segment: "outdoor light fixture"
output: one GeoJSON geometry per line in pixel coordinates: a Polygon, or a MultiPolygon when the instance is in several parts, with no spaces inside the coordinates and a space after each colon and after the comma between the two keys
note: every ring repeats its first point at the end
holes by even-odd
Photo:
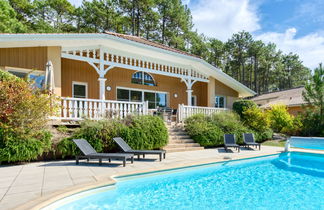
{"type": "Polygon", "coordinates": [[[106,89],[107,91],[111,91],[112,88],[109,86],[107,86],[106,89]]]}
{"type": "Polygon", "coordinates": [[[174,96],[176,99],[178,97],[177,93],[175,93],[174,96]]]}

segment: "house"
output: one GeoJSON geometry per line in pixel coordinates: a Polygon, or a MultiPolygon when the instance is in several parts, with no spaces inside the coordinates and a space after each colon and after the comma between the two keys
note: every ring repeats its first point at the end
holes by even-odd
{"type": "Polygon", "coordinates": [[[264,109],[268,109],[272,106],[270,105],[278,104],[282,104],[286,105],[290,114],[295,115],[302,112],[302,105],[308,104],[304,101],[302,94],[303,90],[304,92],[304,87],[296,87],[298,88],[294,88],[286,90],[267,93],[256,96],[250,99],[252,100],[256,103],[262,108],[264,109]]]}
{"type": "Polygon", "coordinates": [[[195,55],[138,37],[109,32],[104,33],[34,34],[0,34],[0,68],[22,77],[28,73],[38,86],[42,87],[47,62],[52,61],[54,72],[55,94],[62,97],[62,103],[63,109],[60,118],[78,118],[82,115],[93,117],[103,110],[110,110],[112,114],[137,110],[154,110],[160,107],[170,107],[177,110],[181,104],[188,107],[212,107],[216,109],[231,109],[233,102],[239,98],[252,96],[256,93],[226,74],[195,55]]]}

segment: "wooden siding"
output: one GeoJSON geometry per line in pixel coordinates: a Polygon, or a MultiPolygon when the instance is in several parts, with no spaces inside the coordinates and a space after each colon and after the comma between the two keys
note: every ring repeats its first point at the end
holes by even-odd
{"type": "Polygon", "coordinates": [[[97,99],[99,98],[99,88],[98,75],[94,68],[88,64],[89,63],[68,59],[62,58],[61,62],[62,68],[61,72],[62,76],[62,96],[65,97],[72,97],[72,83],[73,81],[78,82],[84,82],[88,84],[88,98],[97,99]]]}
{"type": "Polygon", "coordinates": [[[22,68],[31,69],[41,70],[45,70],[45,66],[47,61],[47,47],[28,47],[24,48],[0,48],[0,66],[4,67],[5,66],[22,68]]]}
{"type": "MultiPolygon", "coordinates": [[[[117,68],[117,67],[110,70],[105,77],[107,78],[106,85],[112,87],[111,91],[106,91],[106,100],[116,100],[117,87],[122,87],[138,89],[164,92],[168,93],[168,105],[173,108],[177,108],[179,104],[187,104],[187,98],[186,85],[178,78],[164,76],[162,75],[152,74],[157,86],[149,86],[131,83],[132,74],[136,72],[128,69],[117,68]],[[179,96],[177,98],[173,97],[175,93],[179,96]]],[[[92,66],[85,62],[78,61],[62,58],[62,96],[67,97],[72,97],[72,81],[85,82],[88,84],[88,98],[99,99],[99,88],[98,75],[92,66]]],[[[197,95],[197,102],[199,106],[207,106],[207,83],[198,82],[193,85],[193,95],[197,95]]]]}

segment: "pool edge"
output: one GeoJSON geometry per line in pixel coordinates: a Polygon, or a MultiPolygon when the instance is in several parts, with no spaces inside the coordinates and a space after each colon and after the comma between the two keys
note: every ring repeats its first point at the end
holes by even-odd
{"type": "MultiPolygon", "coordinates": [[[[283,151],[273,152],[268,154],[258,155],[253,155],[235,158],[228,160],[224,161],[224,159],[215,160],[207,161],[199,161],[186,164],[181,163],[181,164],[169,166],[170,167],[161,167],[163,168],[158,170],[154,169],[148,169],[129,172],[112,175],[105,177],[104,180],[101,180],[95,183],[78,185],[60,190],[45,196],[41,196],[24,204],[18,206],[14,208],[18,210],[25,209],[41,209],[54,203],[67,197],[93,189],[111,185],[114,185],[117,181],[116,179],[119,177],[132,177],[138,176],[142,174],[148,174],[161,172],[166,171],[170,171],[179,169],[183,169],[193,167],[197,167],[205,165],[209,165],[219,163],[232,162],[242,160],[246,160],[256,158],[260,158],[274,155],[284,153],[283,151]]],[[[295,149],[290,152],[298,152],[309,153],[324,154],[324,151],[319,153],[315,151],[303,150],[295,150],[295,149]]]]}

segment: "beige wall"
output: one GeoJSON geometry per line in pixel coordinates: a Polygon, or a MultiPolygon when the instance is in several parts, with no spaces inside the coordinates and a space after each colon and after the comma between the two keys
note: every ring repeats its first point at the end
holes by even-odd
{"type": "MultiPolygon", "coordinates": [[[[226,108],[230,108],[231,109],[233,104],[239,97],[239,93],[216,79],[209,78],[212,82],[211,85],[212,87],[214,82],[214,94],[212,94],[209,96],[213,98],[211,98],[211,106],[214,106],[215,101],[215,96],[226,96],[226,108]],[[212,97],[213,95],[214,97],[212,97]]],[[[213,92],[212,90],[209,92],[213,92]]]]}

